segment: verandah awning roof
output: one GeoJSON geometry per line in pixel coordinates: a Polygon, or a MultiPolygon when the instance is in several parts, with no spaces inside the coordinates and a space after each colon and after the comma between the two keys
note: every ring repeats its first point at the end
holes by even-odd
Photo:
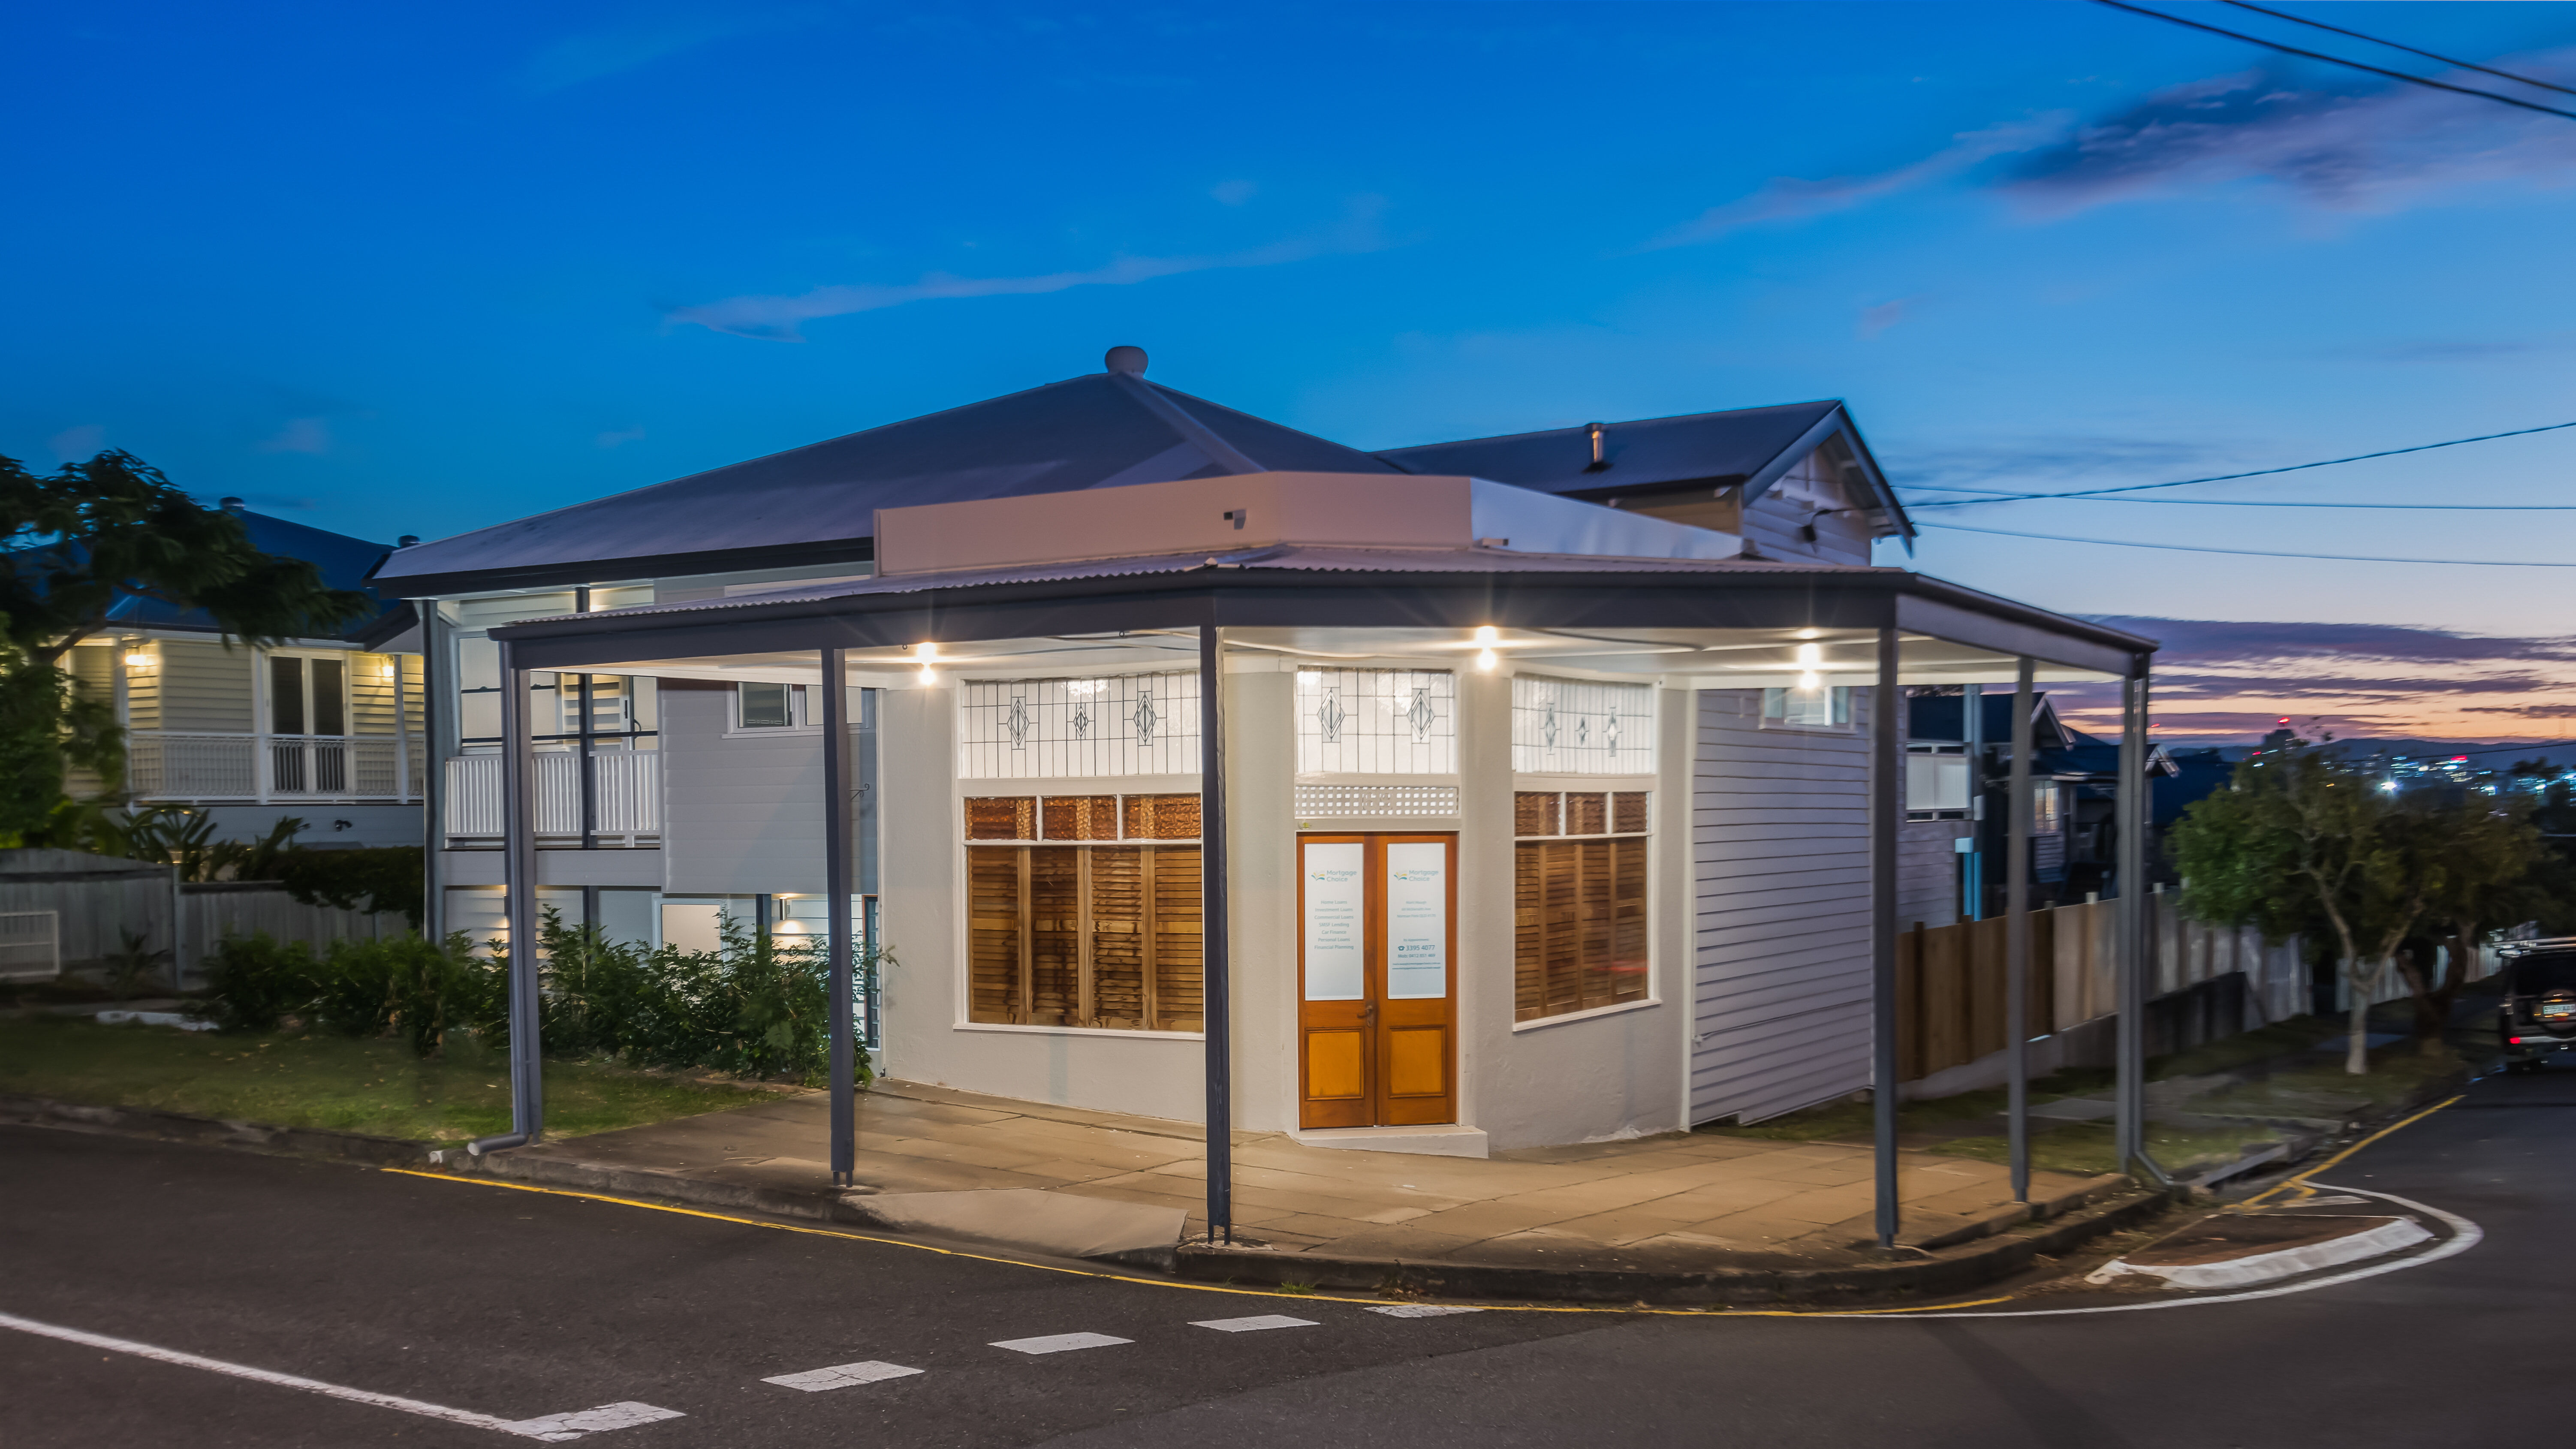
{"type": "MultiPolygon", "coordinates": [[[[1676,649],[1652,656],[1655,673],[1697,672],[1686,652],[1770,647],[1773,671],[1792,671],[1799,641],[1848,640],[1886,626],[1908,635],[1908,682],[1993,679],[2024,655],[2081,677],[2143,677],[2156,642],[1902,569],[1739,560],[1632,559],[1515,553],[1503,550],[1318,548],[1286,545],[1241,553],[1114,559],[856,580],[528,621],[494,630],[522,669],[582,669],[729,656],[809,654],[820,649],[900,650],[931,643],[1105,636],[1215,624],[1237,631],[1467,631],[1482,626],[1563,636],[1623,630],[1626,644],[1668,640],[1676,649]]],[[[1634,657],[1606,647],[1596,655],[1559,653],[1567,661],[1634,657]]]]}

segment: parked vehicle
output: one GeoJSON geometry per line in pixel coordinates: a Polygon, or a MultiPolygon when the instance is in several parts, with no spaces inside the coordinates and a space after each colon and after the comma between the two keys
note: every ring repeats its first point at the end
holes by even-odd
{"type": "Polygon", "coordinates": [[[2538,1071],[2554,1054],[2576,1051],[2576,936],[2514,943],[2505,946],[2505,996],[2498,1020],[2502,1048],[2509,1071],[2538,1071]]]}

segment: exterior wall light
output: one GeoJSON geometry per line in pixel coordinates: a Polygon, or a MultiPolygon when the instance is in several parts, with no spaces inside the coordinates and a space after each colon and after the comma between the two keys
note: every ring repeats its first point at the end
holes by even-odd
{"type": "Polygon", "coordinates": [[[129,651],[123,657],[123,661],[126,666],[133,669],[147,669],[152,667],[155,662],[155,656],[143,649],[137,648],[129,651]]]}

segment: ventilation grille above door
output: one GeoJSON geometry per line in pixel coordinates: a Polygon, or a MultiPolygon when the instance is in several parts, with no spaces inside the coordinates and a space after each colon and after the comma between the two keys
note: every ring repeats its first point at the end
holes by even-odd
{"type": "Polygon", "coordinates": [[[1457,786],[1300,784],[1295,786],[1295,816],[1302,820],[1342,818],[1453,817],[1459,815],[1459,790],[1457,786]]]}

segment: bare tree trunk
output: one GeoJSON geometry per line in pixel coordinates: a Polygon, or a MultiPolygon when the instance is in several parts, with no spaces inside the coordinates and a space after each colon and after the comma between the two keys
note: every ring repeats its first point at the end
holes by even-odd
{"type": "Polygon", "coordinates": [[[2369,999],[2379,979],[2380,970],[2373,970],[2366,980],[2361,976],[2359,960],[2348,956],[2344,960],[2344,976],[2348,998],[2348,1037],[2345,1070],[2350,1075],[2366,1075],[2369,1070],[2367,1056],[2367,1024],[2371,1003],[2369,999]]]}

